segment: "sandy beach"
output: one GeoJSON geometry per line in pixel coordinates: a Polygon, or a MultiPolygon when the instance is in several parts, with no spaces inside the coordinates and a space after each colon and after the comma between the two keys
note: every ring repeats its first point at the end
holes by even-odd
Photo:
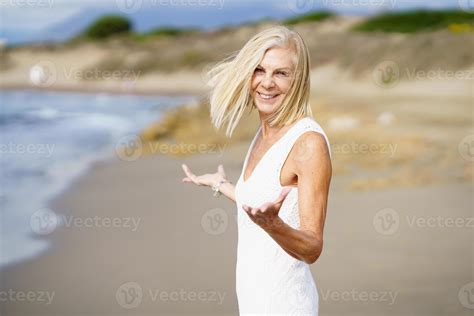
{"type": "MultiPolygon", "coordinates": [[[[75,183],[72,188],[50,205],[70,225],[59,227],[45,238],[52,241],[52,249],[38,258],[3,269],[3,289],[54,293],[51,302],[6,302],[1,311],[8,315],[237,315],[235,288],[235,268],[237,236],[234,205],[224,198],[213,198],[209,189],[182,184],[180,164],[184,162],[198,172],[210,171],[219,163],[223,163],[229,176],[234,182],[238,179],[246,144],[225,150],[224,155],[206,155],[185,159],[174,159],[163,156],[148,156],[132,162],[114,161],[96,165],[90,173],[75,183]],[[122,299],[121,292],[139,285],[142,293],[136,307],[122,299]],[[215,228],[206,220],[219,213],[223,219],[215,228]],[[95,222],[88,227],[84,222],[95,217],[95,222]],[[117,224],[107,226],[107,219],[117,224]]],[[[346,177],[335,177],[331,189],[324,254],[311,268],[318,285],[322,315],[470,315],[471,311],[461,305],[459,290],[472,279],[472,251],[473,239],[472,220],[473,186],[465,184],[436,185],[414,189],[398,189],[361,193],[343,190],[346,177]],[[385,231],[377,222],[387,207],[400,216],[397,228],[385,231]],[[445,218],[458,219],[460,227],[450,226],[445,218]],[[430,218],[441,218],[440,222],[430,222],[430,218]]]]}

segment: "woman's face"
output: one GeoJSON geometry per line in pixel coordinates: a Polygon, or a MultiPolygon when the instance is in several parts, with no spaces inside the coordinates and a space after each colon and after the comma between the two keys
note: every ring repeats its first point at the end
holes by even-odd
{"type": "Polygon", "coordinates": [[[254,103],[260,113],[265,115],[273,113],[281,104],[289,90],[295,70],[294,59],[294,51],[289,47],[275,47],[267,50],[261,62],[255,70],[252,79],[251,92],[254,103]]]}

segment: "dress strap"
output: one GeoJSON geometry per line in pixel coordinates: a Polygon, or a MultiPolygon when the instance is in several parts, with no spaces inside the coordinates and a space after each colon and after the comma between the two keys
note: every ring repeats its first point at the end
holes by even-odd
{"type": "MultiPolygon", "coordinates": [[[[326,143],[330,157],[330,159],[332,158],[331,149],[329,141],[324,131],[321,127],[314,119],[310,117],[306,117],[299,122],[297,127],[291,131],[291,134],[283,144],[280,150],[279,156],[277,164],[277,174],[279,180],[281,170],[284,164],[287,159],[290,152],[297,140],[301,135],[309,131],[313,131],[322,134],[326,142],[326,143]]],[[[309,151],[308,154],[312,154],[309,151]]]]}

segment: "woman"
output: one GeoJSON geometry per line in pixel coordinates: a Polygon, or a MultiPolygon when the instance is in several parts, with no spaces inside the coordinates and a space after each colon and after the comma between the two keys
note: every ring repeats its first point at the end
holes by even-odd
{"type": "Polygon", "coordinates": [[[236,55],[220,63],[209,72],[212,89],[210,97],[212,123],[218,128],[227,121],[227,136],[231,136],[245,109],[255,107],[258,111],[261,123],[244,160],[241,176],[235,186],[226,177],[223,166],[219,165],[216,173],[197,176],[184,164],[183,169],[186,175],[183,181],[200,185],[211,186],[216,193],[222,193],[236,203],[238,218],[238,241],[236,275],[236,289],[240,315],[256,314],[261,315],[281,314],[286,315],[318,315],[318,294],[309,266],[319,258],[323,244],[323,232],[330,181],[332,173],[329,142],[324,132],[312,117],[309,101],[310,85],[309,51],[299,34],[282,26],[277,26],[265,30],[251,38],[236,55]]]}

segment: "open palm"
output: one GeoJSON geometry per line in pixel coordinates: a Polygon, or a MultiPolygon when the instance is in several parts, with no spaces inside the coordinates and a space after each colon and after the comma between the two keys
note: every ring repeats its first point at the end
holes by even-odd
{"type": "Polygon", "coordinates": [[[187,175],[182,180],[183,182],[192,183],[200,186],[204,185],[207,186],[211,186],[217,183],[222,180],[226,179],[226,175],[222,164],[219,165],[216,173],[210,173],[197,176],[192,172],[186,164],[182,164],[183,171],[187,175]]]}

